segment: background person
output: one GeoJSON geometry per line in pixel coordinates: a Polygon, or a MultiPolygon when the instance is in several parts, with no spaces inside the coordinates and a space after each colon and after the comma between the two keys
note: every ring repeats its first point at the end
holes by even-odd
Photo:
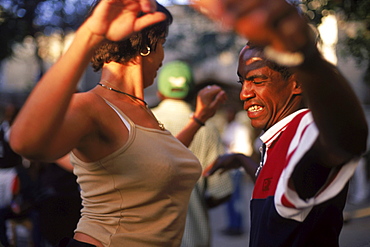
{"type": "Polygon", "coordinates": [[[38,227],[39,246],[53,246],[57,245],[59,241],[65,237],[73,237],[80,215],[80,211],[82,207],[79,187],[76,179],[78,178],[73,173],[73,167],[69,160],[69,154],[51,163],[39,162],[31,162],[31,166],[35,166],[37,170],[37,202],[35,206],[35,210],[38,227]]]}
{"type": "MultiPolygon", "coordinates": [[[[173,135],[179,133],[186,124],[190,116],[194,113],[188,100],[192,95],[195,86],[191,67],[187,63],[177,60],[166,63],[160,70],[158,76],[158,96],[161,100],[158,106],[152,109],[154,114],[166,127],[173,135]]],[[[229,173],[221,174],[217,173],[207,178],[201,177],[198,181],[191,194],[184,233],[181,246],[185,247],[210,246],[211,240],[211,232],[209,220],[208,209],[219,205],[229,199],[233,189],[231,178],[229,173]]],[[[224,153],[224,149],[219,131],[210,121],[202,127],[203,123],[197,122],[201,127],[195,136],[189,148],[198,158],[204,170],[220,155],[224,153]]]]}
{"type": "MultiPolygon", "coordinates": [[[[33,217],[32,219],[34,202],[36,196],[35,191],[35,184],[33,178],[32,180],[30,169],[23,164],[23,157],[13,151],[9,144],[9,138],[11,127],[20,109],[13,104],[9,104],[5,107],[4,118],[0,124],[0,244],[6,247],[16,243],[17,237],[14,233],[10,237],[10,224],[8,224],[10,219],[16,221],[23,221],[31,219],[34,224],[33,217]]],[[[28,236],[31,241],[31,239],[35,242],[35,236],[28,236]]]]}
{"type": "MultiPolygon", "coordinates": [[[[249,121],[241,121],[241,113],[245,114],[240,111],[238,120],[237,118],[238,110],[234,105],[230,105],[226,107],[225,106],[226,124],[222,133],[222,139],[227,153],[240,153],[248,156],[252,156],[254,152],[253,144],[254,134],[253,130],[251,129],[249,121]]],[[[232,172],[234,190],[230,199],[226,204],[227,226],[222,232],[223,234],[231,236],[236,236],[244,234],[245,229],[247,225],[244,221],[246,205],[243,205],[242,196],[242,187],[245,177],[244,171],[235,168],[232,172]]],[[[251,178],[254,182],[254,177],[251,178]]]]}

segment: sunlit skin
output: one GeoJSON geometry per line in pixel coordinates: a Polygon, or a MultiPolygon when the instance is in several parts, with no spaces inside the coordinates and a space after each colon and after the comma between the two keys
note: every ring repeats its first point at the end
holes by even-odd
{"type": "Polygon", "coordinates": [[[239,58],[238,72],[239,82],[243,85],[240,94],[240,98],[244,103],[244,109],[247,113],[253,127],[257,129],[267,130],[276,123],[302,107],[302,99],[301,95],[302,91],[298,83],[294,79],[294,75],[285,80],[280,73],[268,67],[264,62],[264,60],[259,51],[247,48],[242,49],[239,58]]]}
{"type": "Polygon", "coordinates": [[[146,68],[145,72],[143,74],[144,84],[144,88],[148,87],[152,85],[157,74],[157,72],[162,65],[162,64],[164,57],[164,48],[163,46],[166,40],[167,39],[162,39],[157,45],[155,51],[151,50],[150,54],[147,56],[142,57],[144,67],[146,68]]]}

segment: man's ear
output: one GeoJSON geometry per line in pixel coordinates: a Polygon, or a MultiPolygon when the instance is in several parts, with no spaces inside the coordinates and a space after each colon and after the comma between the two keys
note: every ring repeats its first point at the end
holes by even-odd
{"type": "Polygon", "coordinates": [[[296,77],[294,74],[290,76],[289,80],[291,81],[294,88],[293,89],[293,94],[297,95],[301,95],[303,91],[302,87],[300,82],[296,80],[298,79],[296,77]]]}

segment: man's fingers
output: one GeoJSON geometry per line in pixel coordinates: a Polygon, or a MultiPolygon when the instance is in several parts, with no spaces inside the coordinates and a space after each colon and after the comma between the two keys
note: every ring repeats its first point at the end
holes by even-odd
{"type": "Polygon", "coordinates": [[[216,161],[213,162],[208,166],[205,168],[202,174],[202,176],[206,177],[212,175],[214,172],[213,168],[216,163],[216,161]]]}
{"type": "Polygon", "coordinates": [[[233,28],[240,34],[256,44],[263,46],[270,46],[279,51],[285,51],[294,52],[302,50],[308,44],[312,41],[309,35],[307,22],[299,13],[296,7],[283,0],[243,0],[192,0],[193,5],[204,14],[215,20],[222,22],[228,21],[233,28]]]}

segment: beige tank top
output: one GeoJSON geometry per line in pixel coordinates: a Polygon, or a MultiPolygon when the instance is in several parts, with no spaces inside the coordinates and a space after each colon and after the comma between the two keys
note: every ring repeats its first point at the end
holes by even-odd
{"type": "Polygon", "coordinates": [[[110,155],[96,162],[87,163],[80,160],[72,153],[71,161],[74,166],[74,173],[78,176],[77,180],[81,188],[81,194],[83,201],[83,208],[81,212],[81,218],[75,231],[89,235],[100,241],[105,246],[129,247],[154,246],[162,247],[173,246],[180,246],[184,228],[189,197],[192,190],[201,173],[201,167],[196,157],[179,141],[167,131],[152,129],[136,125],[116,107],[107,102],[119,115],[129,130],[129,138],[126,144],[110,155]]]}

